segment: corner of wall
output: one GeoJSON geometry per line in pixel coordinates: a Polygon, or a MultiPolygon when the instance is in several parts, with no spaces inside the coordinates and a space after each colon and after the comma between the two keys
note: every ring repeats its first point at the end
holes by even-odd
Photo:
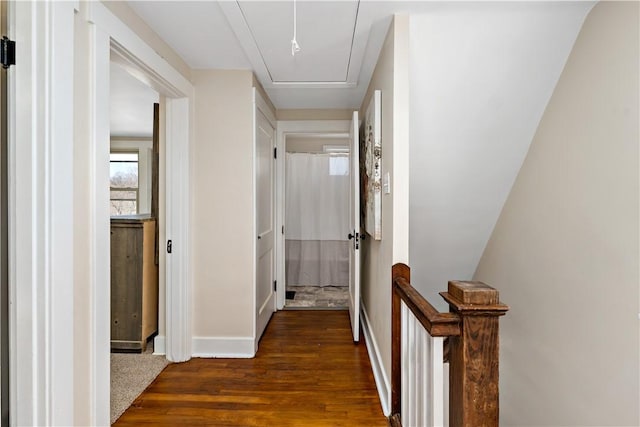
{"type": "Polygon", "coordinates": [[[257,78],[253,72],[252,75],[252,83],[253,85],[261,95],[266,102],[268,106],[273,114],[274,117],[276,117],[276,113],[277,111],[270,98],[262,85],[257,78]]]}

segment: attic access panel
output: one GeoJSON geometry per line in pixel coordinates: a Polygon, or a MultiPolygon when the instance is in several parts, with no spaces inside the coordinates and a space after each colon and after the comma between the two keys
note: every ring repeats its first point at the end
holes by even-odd
{"type": "Polygon", "coordinates": [[[298,82],[346,82],[351,58],[352,47],[359,2],[355,0],[348,1],[297,1],[297,40],[301,48],[294,58],[291,54],[291,41],[293,34],[293,1],[273,2],[243,1],[238,2],[246,23],[252,35],[273,83],[298,82]]]}

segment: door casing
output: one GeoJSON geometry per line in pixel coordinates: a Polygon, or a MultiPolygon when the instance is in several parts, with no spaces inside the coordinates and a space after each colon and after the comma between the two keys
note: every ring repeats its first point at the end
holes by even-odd
{"type": "Polygon", "coordinates": [[[306,120],[304,121],[278,121],[276,145],[278,153],[282,153],[276,160],[276,193],[275,197],[276,207],[276,236],[275,244],[276,256],[276,278],[277,282],[276,297],[276,308],[280,310],[284,309],[286,292],[285,271],[285,235],[280,232],[285,225],[285,204],[286,200],[285,187],[285,165],[286,139],[288,135],[305,135],[310,136],[331,134],[343,138],[348,138],[351,120],[306,120]]]}
{"type": "Polygon", "coordinates": [[[109,110],[109,66],[111,55],[117,55],[139,71],[139,76],[167,98],[166,102],[167,190],[167,238],[174,240],[174,253],[167,263],[166,316],[167,320],[166,343],[168,359],[179,360],[190,357],[191,331],[190,275],[189,268],[190,226],[189,168],[193,88],[190,82],[174,69],[135,33],[100,2],[10,2],[10,38],[19,39],[16,58],[20,58],[8,91],[12,114],[9,118],[9,167],[10,226],[9,247],[11,308],[10,315],[10,379],[11,423],[18,425],[73,425],[76,414],[73,397],[75,380],[74,335],[68,331],[74,323],[75,296],[73,254],[76,249],[86,251],[89,261],[86,303],[89,307],[89,360],[82,360],[88,367],[88,376],[80,381],[88,381],[89,425],[109,425],[110,363],[109,351],[110,333],[110,262],[108,194],[109,110]],[[73,172],[74,111],[79,98],[83,107],[87,104],[89,160],[89,198],[97,203],[88,206],[89,248],[74,248],[74,222],[68,211],[73,204],[73,172]],[[77,78],[88,79],[89,91],[74,99],[74,64],[74,48],[79,24],[88,35],[86,64],[77,78]]]}
{"type": "Polygon", "coordinates": [[[275,132],[277,125],[276,118],[266,102],[259,92],[253,87],[254,111],[254,131],[253,152],[254,165],[253,180],[254,192],[253,196],[254,204],[254,229],[253,236],[255,236],[254,245],[254,287],[254,350],[257,351],[259,340],[269,319],[276,308],[276,294],[272,293],[271,280],[275,278],[274,272],[277,258],[277,253],[275,249],[276,238],[275,207],[275,175],[276,165],[272,155],[272,151],[276,144],[275,139],[275,132]],[[257,181],[258,173],[258,145],[259,120],[262,116],[271,128],[273,144],[269,149],[268,159],[271,163],[271,197],[269,201],[270,205],[270,223],[271,231],[264,236],[259,235],[258,224],[259,214],[257,181]],[[266,238],[271,242],[272,259],[269,267],[272,273],[268,284],[270,293],[266,301],[259,301],[260,290],[259,289],[258,276],[260,272],[258,267],[259,259],[258,251],[265,242],[257,240],[266,238]]]}
{"type": "MultiPolygon", "coordinates": [[[[160,268],[164,264],[165,283],[164,302],[164,336],[156,336],[155,347],[156,353],[165,353],[168,360],[176,362],[187,361],[191,356],[191,314],[190,239],[190,168],[191,110],[193,103],[193,85],[174,69],[128,27],[99,2],[90,2],[87,7],[87,21],[94,23],[93,54],[93,86],[98,90],[102,82],[108,81],[110,61],[116,61],[158,92],[164,100],[163,110],[165,117],[164,137],[165,149],[160,176],[165,176],[164,209],[164,230],[165,240],[172,240],[172,254],[165,252],[166,241],[160,241],[160,268]]],[[[108,271],[110,264],[110,249],[95,248],[97,270],[104,272],[92,281],[95,298],[92,302],[96,340],[92,343],[95,349],[95,368],[96,392],[94,417],[98,424],[109,423],[109,385],[108,381],[109,361],[109,350],[103,347],[109,340],[110,311],[107,304],[106,313],[104,301],[109,301],[110,284],[108,271]]],[[[104,90],[91,100],[92,115],[95,119],[94,140],[89,142],[96,148],[96,156],[99,160],[101,152],[109,150],[109,92],[104,90]]],[[[96,245],[109,235],[109,213],[97,209],[92,229],[97,233],[90,240],[96,245]]],[[[104,186],[103,182],[108,182],[108,166],[97,160],[92,185],[97,196],[104,186]]]]}

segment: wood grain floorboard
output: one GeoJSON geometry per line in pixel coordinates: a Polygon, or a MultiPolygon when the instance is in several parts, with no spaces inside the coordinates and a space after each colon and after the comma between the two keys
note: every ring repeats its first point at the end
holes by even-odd
{"type": "Polygon", "coordinates": [[[347,311],[281,311],[274,314],[260,343],[257,355],[252,359],[193,359],[187,362],[169,365],[118,420],[114,426],[123,427],[146,425],[161,426],[310,426],[362,426],[366,427],[389,426],[382,412],[365,343],[353,344],[347,311]]]}

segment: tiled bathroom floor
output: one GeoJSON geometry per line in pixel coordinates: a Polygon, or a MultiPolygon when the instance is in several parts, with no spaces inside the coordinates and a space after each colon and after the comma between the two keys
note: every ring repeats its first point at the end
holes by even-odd
{"type": "Polygon", "coordinates": [[[286,299],[285,304],[285,308],[326,308],[335,309],[348,308],[348,287],[338,286],[327,286],[323,287],[317,286],[287,286],[288,293],[295,292],[294,299],[286,299]]]}

